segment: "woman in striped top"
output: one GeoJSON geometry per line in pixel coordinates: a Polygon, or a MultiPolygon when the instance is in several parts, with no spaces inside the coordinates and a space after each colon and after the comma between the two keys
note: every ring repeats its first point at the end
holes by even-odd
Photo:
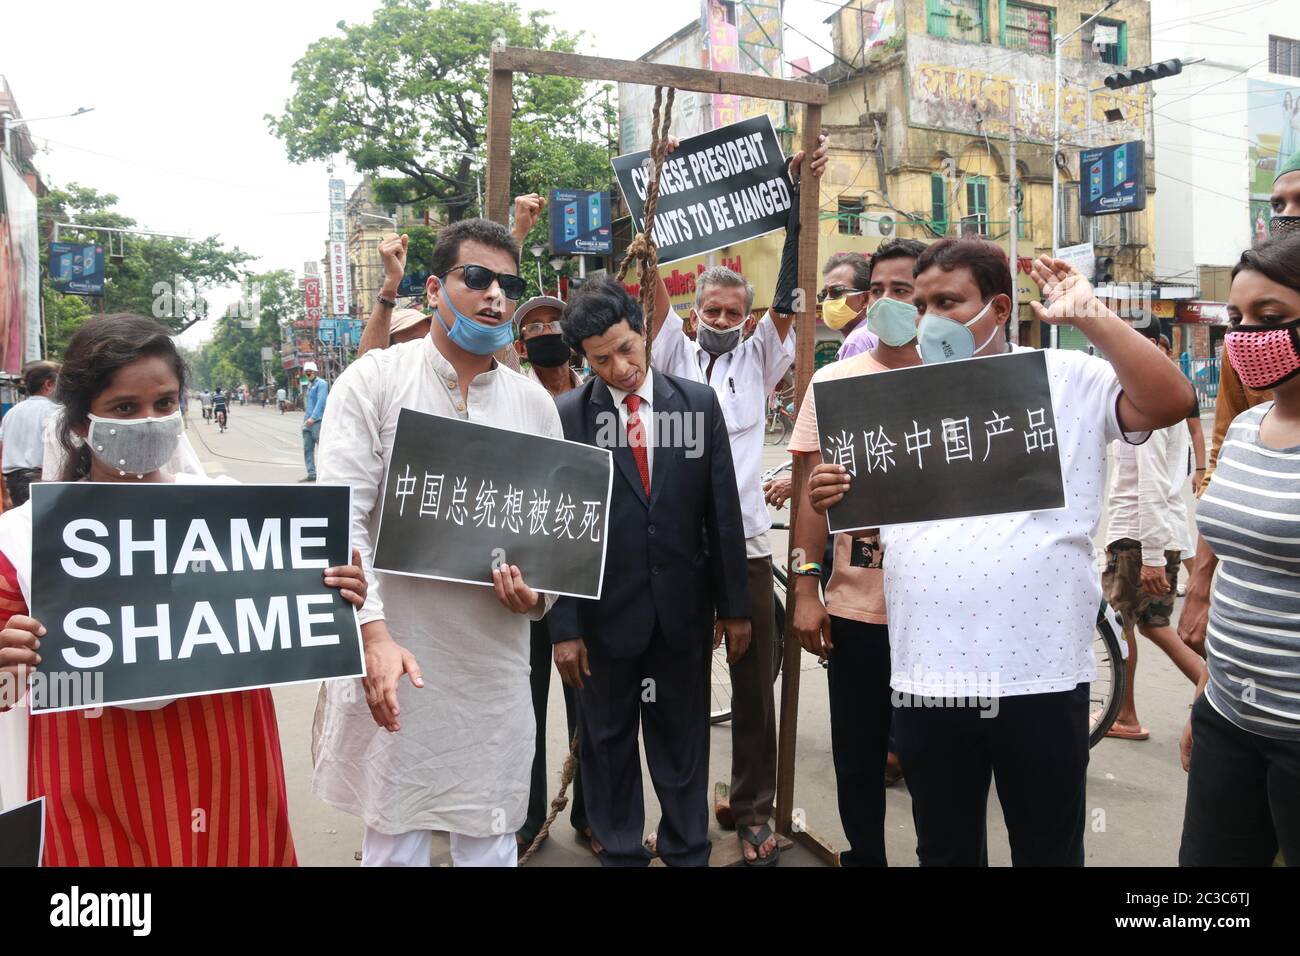
{"type": "Polygon", "coordinates": [[[1206,644],[1208,671],[1201,683],[1181,749],[1189,776],[1180,865],[1270,865],[1280,849],[1286,862],[1300,866],[1300,236],[1273,240],[1244,253],[1234,270],[1229,311],[1233,326],[1225,340],[1228,357],[1245,386],[1273,392],[1274,400],[1245,411],[1232,422],[1221,449],[1216,470],[1198,508],[1198,528],[1220,562],[1211,595],[1206,644]]]}
{"type": "MultiPolygon", "coordinates": [[[[284,771],[271,691],[263,689],[104,708],[100,716],[73,711],[31,715],[13,688],[26,689],[27,668],[39,662],[42,624],[29,617],[32,525],[30,503],[0,516],[0,621],[0,699],[0,725],[0,802],[15,802],[15,790],[46,799],[44,864],[75,866],[293,866],[297,860],[289,824],[284,771]]],[[[66,410],[61,434],[68,456],[63,480],[162,482],[177,480],[160,468],[174,448],[179,422],[172,422],[184,384],[184,364],[166,330],[150,317],[108,314],[90,318],[71,340],[55,394],[66,410]],[[111,420],[154,419],[153,437],[133,447],[141,474],[130,474],[102,461],[84,441],[74,444],[73,434],[85,440],[90,415],[111,420]]],[[[325,570],[325,580],[359,608],[366,596],[365,582],[354,551],[354,565],[325,570]]]]}

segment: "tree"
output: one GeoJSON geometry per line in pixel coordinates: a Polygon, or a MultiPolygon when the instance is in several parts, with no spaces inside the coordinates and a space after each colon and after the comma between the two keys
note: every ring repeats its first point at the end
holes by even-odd
{"type": "Polygon", "coordinates": [[[248,277],[247,287],[253,291],[253,314],[247,318],[234,313],[218,317],[214,334],[190,361],[194,382],[200,386],[231,388],[246,385],[253,387],[263,384],[265,367],[261,357],[263,348],[270,347],[274,356],[269,368],[272,385],[285,385],[285,374],[280,364],[281,322],[290,323],[305,319],[305,305],[294,274],[286,269],[248,277]]]}
{"type": "MultiPolygon", "coordinates": [[[[101,307],[104,312],[131,312],[153,316],[171,331],[178,332],[206,315],[205,290],[238,282],[244,273],[240,267],[252,257],[237,248],[227,249],[216,236],[197,240],[127,234],[123,240],[121,261],[109,260],[106,265],[105,295],[101,307]]],[[[37,203],[43,222],[74,222],[80,225],[133,229],[137,221],[117,211],[118,196],[74,183],[51,189],[37,203]]],[[[61,356],[69,339],[92,312],[86,298],[55,292],[46,280],[44,287],[48,349],[51,356],[61,356]]],[[[61,229],[60,241],[107,244],[107,234],[90,229],[61,229]]],[[[48,276],[48,245],[41,246],[43,273],[48,276]]]]}
{"type": "MultiPolygon", "coordinates": [[[[400,176],[384,180],[376,194],[380,201],[442,205],[453,222],[475,211],[483,170],[490,46],[497,37],[512,45],[572,52],[579,37],[551,27],[543,10],[523,14],[514,2],[475,0],[435,7],[429,0],[385,0],[370,24],[337,24],[341,34],[316,40],[293,68],[294,91],[281,116],[266,116],[272,132],[284,141],[291,162],[333,158],[341,153],[361,172],[390,171],[400,176]]],[[[611,120],[607,103],[593,105],[581,81],[560,77],[516,75],[512,108],[515,144],[538,139],[556,156],[579,144],[582,129],[599,129],[611,120]]],[[[512,184],[535,189],[516,174],[512,184]]]]}

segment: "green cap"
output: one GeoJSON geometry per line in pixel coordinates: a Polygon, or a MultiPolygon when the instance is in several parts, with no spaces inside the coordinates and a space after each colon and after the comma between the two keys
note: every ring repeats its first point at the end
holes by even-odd
{"type": "Polygon", "coordinates": [[[1275,177],[1274,183],[1283,176],[1291,172],[1300,171],[1300,151],[1297,151],[1280,167],[1275,177]]]}

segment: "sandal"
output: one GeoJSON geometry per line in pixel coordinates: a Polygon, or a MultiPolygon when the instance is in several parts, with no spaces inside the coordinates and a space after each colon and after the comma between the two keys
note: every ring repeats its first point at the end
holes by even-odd
{"type": "Polygon", "coordinates": [[[752,860],[744,856],[743,847],[747,843],[753,846],[757,855],[764,843],[773,837],[773,832],[765,822],[756,833],[747,825],[738,826],[736,832],[741,845],[743,862],[746,866],[757,867],[765,867],[779,864],[780,854],[780,847],[778,842],[767,857],[758,856],[752,860]]]}
{"type": "Polygon", "coordinates": [[[1137,741],[1143,741],[1148,739],[1150,734],[1148,729],[1139,725],[1138,730],[1128,730],[1120,729],[1117,724],[1111,727],[1107,732],[1105,736],[1119,739],[1137,741]]]}

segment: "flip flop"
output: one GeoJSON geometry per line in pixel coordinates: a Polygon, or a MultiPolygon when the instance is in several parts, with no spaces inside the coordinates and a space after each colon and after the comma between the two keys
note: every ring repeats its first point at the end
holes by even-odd
{"type": "Polygon", "coordinates": [[[1119,729],[1117,725],[1113,725],[1111,729],[1107,731],[1105,736],[1120,739],[1138,741],[1147,740],[1150,735],[1148,729],[1141,727],[1136,731],[1128,731],[1119,729]]]}
{"type": "Polygon", "coordinates": [[[757,856],[753,861],[743,855],[743,846],[747,843],[753,846],[757,854],[762,845],[774,836],[768,824],[763,824],[756,833],[747,825],[738,826],[736,830],[738,838],[742,846],[742,858],[745,865],[752,867],[764,867],[776,865],[780,858],[780,847],[778,842],[768,857],[757,856]]]}

